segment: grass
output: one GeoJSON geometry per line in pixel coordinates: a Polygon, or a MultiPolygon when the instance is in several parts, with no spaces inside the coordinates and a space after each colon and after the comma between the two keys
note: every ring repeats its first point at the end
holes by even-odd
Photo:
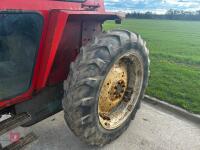
{"type": "Polygon", "coordinates": [[[161,99],[166,101],[170,103],[181,107],[193,113],[200,114],[200,22],[180,21],[160,20],[130,19],[126,19],[121,25],[117,25],[110,21],[104,24],[104,29],[107,30],[111,29],[116,28],[126,29],[141,34],[143,38],[147,41],[147,45],[150,50],[150,54],[151,64],[150,68],[151,70],[151,75],[149,83],[149,86],[147,90],[147,94],[161,99]]]}

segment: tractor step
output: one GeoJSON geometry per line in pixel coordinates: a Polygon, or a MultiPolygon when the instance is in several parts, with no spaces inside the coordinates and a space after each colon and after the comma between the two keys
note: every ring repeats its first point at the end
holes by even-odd
{"type": "MultiPolygon", "coordinates": [[[[6,133],[11,130],[16,128],[30,121],[31,120],[31,116],[27,113],[22,113],[17,115],[16,115],[9,118],[1,122],[0,123],[0,136],[6,133]]],[[[7,146],[3,148],[0,143],[0,150],[20,150],[25,147],[25,146],[29,144],[37,139],[37,136],[32,132],[26,135],[27,136],[22,137],[16,141],[7,146]]]]}
{"type": "Polygon", "coordinates": [[[21,150],[22,149],[27,145],[35,141],[36,139],[37,141],[37,136],[32,132],[26,135],[26,136],[21,138],[17,141],[3,148],[2,150],[21,150]]]}
{"type": "Polygon", "coordinates": [[[2,135],[11,130],[16,128],[17,127],[22,125],[26,123],[31,120],[31,116],[29,114],[25,113],[20,113],[22,114],[16,115],[5,120],[1,122],[0,123],[0,135],[2,135]]]}

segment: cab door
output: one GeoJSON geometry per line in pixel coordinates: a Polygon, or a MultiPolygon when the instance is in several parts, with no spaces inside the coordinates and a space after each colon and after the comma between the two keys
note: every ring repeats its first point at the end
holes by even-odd
{"type": "Polygon", "coordinates": [[[7,99],[13,98],[27,91],[31,84],[32,76],[35,63],[41,34],[42,30],[43,19],[40,15],[36,13],[24,12],[23,13],[17,12],[0,12],[0,101],[7,99]]]}

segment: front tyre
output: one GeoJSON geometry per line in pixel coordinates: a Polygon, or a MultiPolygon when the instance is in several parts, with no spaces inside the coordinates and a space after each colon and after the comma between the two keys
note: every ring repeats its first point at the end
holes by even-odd
{"type": "Polygon", "coordinates": [[[140,36],[134,33],[122,30],[114,30],[97,36],[92,42],[85,47],[81,48],[81,51],[75,62],[71,64],[71,69],[67,80],[64,85],[66,95],[63,100],[63,105],[66,122],[75,135],[79,137],[83,141],[90,145],[102,146],[114,140],[122,134],[127,128],[134,117],[140,105],[141,100],[143,97],[148,80],[149,72],[149,52],[140,36]]]}

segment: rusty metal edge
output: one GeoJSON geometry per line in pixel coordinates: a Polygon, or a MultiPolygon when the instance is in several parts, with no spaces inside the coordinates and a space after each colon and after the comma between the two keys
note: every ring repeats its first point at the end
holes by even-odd
{"type": "Polygon", "coordinates": [[[191,122],[196,123],[194,124],[200,125],[200,115],[194,114],[187,111],[179,107],[175,106],[163,101],[156,98],[152,97],[148,95],[145,95],[143,101],[156,107],[161,107],[159,108],[164,109],[170,112],[174,113],[179,116],[185,119],[186,119],[191,122]]]}

